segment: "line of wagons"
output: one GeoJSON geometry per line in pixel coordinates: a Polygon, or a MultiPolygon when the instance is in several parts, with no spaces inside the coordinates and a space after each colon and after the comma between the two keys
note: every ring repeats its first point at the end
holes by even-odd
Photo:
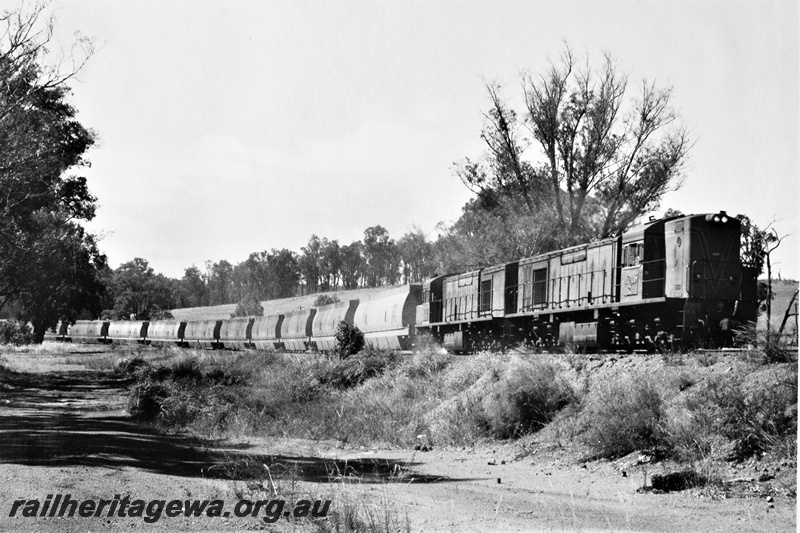
{"type": "Polygon", "coordinates": [[[300,352],[311,351],[333,351],[335,347],[335,333],[341,321],[357,326],[364,334],[366,345],[376,348],[399,350],[410,350],[413,339],[416,308],[421,298],[422,286],[417,284],[410,284],[378,293],[369,299],[344,301],[317,307],[290,311],[283,314],[254,317],[240,317],[221,320],[177,321],[134,321],[80,320],[71,325],[63,322],[45,334],[45,340],[68,341],[77,343],[140,344],[234,350],[251,349],[300,352]]]}

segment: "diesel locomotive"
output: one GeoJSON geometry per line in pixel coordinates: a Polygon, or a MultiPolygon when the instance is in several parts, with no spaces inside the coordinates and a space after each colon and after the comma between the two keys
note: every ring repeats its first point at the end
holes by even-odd
{"type": "Polygon", "coordinates": [[[722,211],[714,214],[682,216],[649,221],[612,238],[470,272],[436,277],[423,285],[423,302],[418,308],[416,332],[421,343],[428,339],[440,342],[450,351],[467,352],[486,347],[525,343],[542,347],[569,345],[582,349],[629,351],[684,347],[701,344],[730,345],[734,327],[757,318],[757,271],[742,264],[740,256],[741,226],[739,220],[722,211]]]}

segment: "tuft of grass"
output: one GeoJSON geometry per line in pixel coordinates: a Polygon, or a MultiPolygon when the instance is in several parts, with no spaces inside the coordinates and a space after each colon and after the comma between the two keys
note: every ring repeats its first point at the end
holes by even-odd
{"type": "Polygon", "coordinates": [[[117,361],[115,369],[118,373],[129,376],[133,376],[150,371],[152,367],[141,354],[137,354],[135,357],[122,359],[117,361]]]}
{"type": "Polygon", "coordinates": [[[664,441],[661,425],[665,415],[664,405],[660,394],[653,379],[646,375],[630,374],[622,374],[606,381],[592,384],[585,400],[585,404],[579,415],[579,421],[584,429],[581,439],[593,452],[596,457],[618,457],[637,450],[663,447],[664,441]]]}
{"type": "Polygon", "coordinates": [[[677,457],[687,460],[695,460],[711,456],[719,456],[723,459],[740,461],[776,448],[782,454],[793,455],[796,448],[797,416],[797,376],[796,367],[783,378],[765,385],[758,382],[749,387],[742,375],[738,374],[715,377],[694,388],[683,400],[680,406],[666,424],[670,445],[677,457]]]}
{"type": "Polygon", "coordinates": [[[694,353],[694,357],[698,364],[704,367],[709,367],[714,365],[719,361],[718,355],[714,352],[698,351],[694,353]]]}
{"type": "Polygon", "coordinates": [[[204,379],[204,374],[200,364],[197,358],[189,357],[180,359],[172,364],[170,375],[171,379],[175,381],[180,381],[199,382],[204,379]]]}
{"type": "Polygon", "coordinates": [[[388,369],[396,365],[398,360],[397,354],[387,350],[379,350],[368,348],[355,355],[330,362],[321,362],[311,368],[311,380],[321,384],[330,386],[339,389],[347,389],[361,384],[367,380],[381,375],[388,369]]]}
{"type": "Polygon", "coordinates": [[[651,484],[652,488],[667,492],[672,491],[679,491],[691,488],[704,486],[709,483],[708,477],[692,469],[664,474],[654,474],[651,478],[651,484]]]}
{"type": "Polygon", "coordinates": [[[590,360],[590,356],[584,353],[571,352],[566,354],[566,360],[572,369],[579,373],[584,369],[590,360]]]}
{"type": "Polygon", "coordinates": [[[697,381],[696,376],[684,371],[677,375],[675,379],[677,387],[679,391],[683,391],[693,386],[697,381]]]}
{"type": "Polygon", "coordinates": [[[557,369],[551,364],[516,358],[507,368],[490,395],[484,398],[483,404],[491,436],[498,438],[513,438],[537,431],[550,422],[556,413],[575,400],[576,396],[565,380],[560,377],[557,369]]]}
{"type": "Polygon", "coordinates": [[[411,533],[411,527],[407,512],[400,510],[392,500],[385,496],[376,503],[372,503],[363,499],[357,499],[351,496],[337,499],[333,510],[326,519],[313,522],[317,532],[325,533],[411,533]]]}
{"type": "Polygon", "coordinates": [[[404,360],[400,369],[403,376],[414,379],[431,380],[445,370],[453,360],[453,356],[449,354],[436,351],[430,349],[426,349],[404,360]]]}
{"type": "Polygon", "coordinates": [[[750,347],[758,351],[761,356],[762,364],[771,363],[783,363],[791,361],[796,358],[796,334],[785,333],[781,335],[776,331],[767,331],[758,327],[756,323],[752,322],[743,326],[734,333],[737,344],[750,347]]]}
{"type": "Polygon", "coordinates": [[[685,354],[679,351],[669,350],[662,352],[661,356],[663,361],[666,366],[684,366],[686,361],[685,360],[685,354]]]}

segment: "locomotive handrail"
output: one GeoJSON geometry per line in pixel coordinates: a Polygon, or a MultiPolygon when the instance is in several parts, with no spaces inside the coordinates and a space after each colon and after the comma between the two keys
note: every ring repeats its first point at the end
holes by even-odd
{"type": "Polygon", "coordinates": [[[536,310],[577,307],[599,303],[607,303],[613,300],[613,285],[608,285],[608,272],[605,268],[592,271],[564,275],[536,282],[526,282],[514,286],[517,290],[522,289],[523,293],[522,304],[520,312],[536,310]],[[580,288],[595,287],[595,282],[597,278],[602,278],[603,292],[590,295],[588,290],[585,295],[580,288]],[[546,298],[544,302],[534,303],[533,298],[536,286],[543,290],[546,298]],[[607,286],[611,292],[605,292],[607,286]],[[529,291],[529,287],[534,289],[529,291]]]}
{"type": "MultiPolygon", "coordinates": [[[[609,275],[613,281],[623,268],[640,267],[644,268],[666,266],[665,258],[647,261],[642,261],[630,267],[622,266],[564,275],[538,281],[528,281],[504,288],[507,294],[521,293],[520,304],[515,306],[516,312],[527,312],[541,310],[571,308],[610,303],[615,301],[617,287],[613,282],[609,282],[609,275]],[[534,294],[544,295],[544,302],[535,302],[534,294]],[[601,287],[601,292],[595,293],[589,289],[601,287]]],[[[429,306],[429,317],[441,317],[441,322],[452,322],[477,319],[483,317],[493,317],[505,313],[505,308],[493,308],[493,297],[494,289],[490,288],[471,295],[462,295],[426,302],[429,306]]],[[[663,276],[643,278],[643,283],[662,283],[667,279],[663,276]]]]}

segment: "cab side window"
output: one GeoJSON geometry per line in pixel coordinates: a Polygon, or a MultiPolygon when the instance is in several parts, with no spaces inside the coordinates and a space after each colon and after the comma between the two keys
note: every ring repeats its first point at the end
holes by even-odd
{"type": "Polygon", "coordinates": [[[640,265],[643,257],[643,242],[638,242],[625,245],[623,252],[623,266],[627,267],[640,265]]]}

